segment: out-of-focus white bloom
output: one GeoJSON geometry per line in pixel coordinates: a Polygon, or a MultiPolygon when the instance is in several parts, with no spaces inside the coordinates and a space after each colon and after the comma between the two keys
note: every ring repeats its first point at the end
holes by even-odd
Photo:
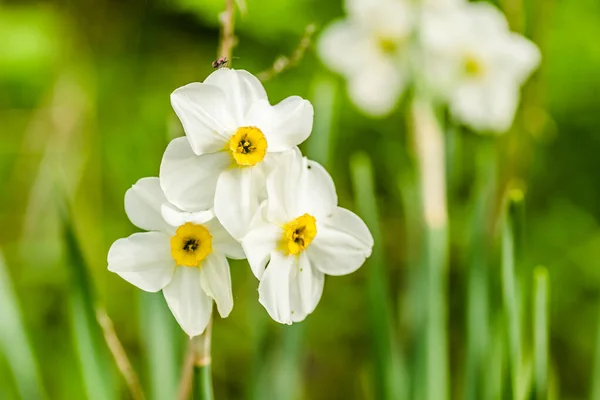
{"type": "Polygon", "coordinates": [[[159,178],[142,178],[125,194],[125,210],[132,223],[138,227],[151,232],[136,233],[114,242],[108,253],[108,269],[144,291],[155,292],[162,290],[169,307],[182,329],[191,337],[201,334],[206,327],[211,316],[213,298],[216,303],[218,311],[223,318],[228,316],[233,306],[230,270],[226,256],[235,259],[245,259],[241,246],[225,230],[214,216],[213,211],[185,212],[168,203],[160,187],[159,178]]]}
{"type": "Polygon", "coordinates": [[[504,132],[511,127],[518,104],[521,86],[539,64],[541,56],[538,48],[523,36],[510,32],[505,16],[495,7],[486,3],[467,3],[463,6],[446,12],[431,12],[424,16],[421,31],[422,46],[424,53],[422,69],[425,78],[430,88],[436,91],[448,102],[451,113],[458,120],[480,131],[504,132]]]}
{"type": "Polygon", "coordinates": [[[259,300],[274,320],[286,324],[301,321],[314,310],[321,297],[324,283],[324,275],[342,275],[352,273],[361,266],[366,258],[370,256],[373,244],[373,239],[367,227],[359,217],[344,208],[337,207],[337,197],[332,179],[322,166],[301,156],[298,150],[282,155],[278,168],[272,171],[267,179],[268,200],[264,201],[254,217],[249,232],[241,241],[253,272],[259,280],[259,300]]]}
{"type": "Polygon", "coordinates": [[[413,0],[413,3],[418,6],[421,6],[422,9],[426,11],[441,10],[447,10],[454,7],[460,6],[467,2],[467,0],[413,0]]]}
{"type": "Polygon", "coordinates": [[[313,107],[308,101],[296,96],[289,97],[274,106],[270,105],[265,90],[258,79],[246,71],[221,68],[207,77],[203,83],[192,83],[175,90],[171,96],[171,103],[183,126],[187,137],[175,138],[166,149],[160,168],[160,182],[167,199],[176,206],[187,211],[205,210],[214,206],[215,214],[223,225],[234,237],[239,238],[244,234],[261,200],[264,187],[266,170],[274,155],[295,148],[311,134],[313,119],[313,107]]]}
{"type": "Polygon", "coordinates": [[[407,58],[408,40],[412,30],[413,20],[410,7],[406,0],[346,0],[347,18],[334,22],[325,29],[318,43],[318,51],[321,58],[328,67],[344,76],[347,80],[349,96],[356,106],[364,112],[373,116],[382,116],[393,110],[406,86],[408,78],[408,70],[407,58]]]}

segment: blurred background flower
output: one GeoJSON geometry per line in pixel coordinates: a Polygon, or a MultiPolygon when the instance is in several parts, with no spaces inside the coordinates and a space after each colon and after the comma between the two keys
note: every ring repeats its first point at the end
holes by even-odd
{"type": "MultiPolygon", "coordinates": [[[[490,2],[504,12],[511,32],[523,35],[538,46],[543,57],[540,66],[522,88],[513,124],[502,136],[481,136],[453,120],[445,106],[432,110],[443,129],[449,236],[449,250],[443,306],[448,318],[436,332],[446,339],[448,352],[426,351],[428,277],[422,265],[425,233],[414,147],[410,89],[397,91],[392,112],[376,121],[361,114],[348,94],[346,79],[320,60],[317,41],[326,34],[330,22],[350,18],[343,2],[247,0],[237,19],[233,66],[258,74],[269,69],[280,54],[290,57],[310,23],[319,26],[311,47],[297,65],[263,82],[273,104],[294,93],[310,100],[316,110],[312,136],[301,146],[304,154],[326,166],[336,182],[340,206],[352,209],[366,221],[376,241],[371,259],[354,274],[326,280],[320,305],[304,322],[285,327],[271,321],[257,300],[257,281],[244,261],[231,262],[235,306],[228,319],[215,321],[213,332],[213,372],[216,398],[238,399],[426,398],[418,391],[444,383],[428,380],[427,365],[439,364],[449,377],[442,393],[457,398],[506,398],[517,386],[529,389],[545,375],[549,396],[562,399],[600,398],[600,368],[596,368],[600,290],[600,195],[598,178],[600,62],[600,4],[595,0],[500,0],[490,2]],[[544,331],[544,295],[549,295],[548,330],[544,331]],[[500,229],[507,215],[514,229],[500,229]]],[[[0,246],[4,256],[0,265],[0,399],[76,398],[105,399],[128,398],[126,386],[96,322],[94,308],[102,304],[138,375],[148,399],[170,399],[176,396],[187,338],[170,313],[161,294],[144,293],[106,270],[106,255],[111,243],[136,231],[123,215],[123,193],[142,176],[154,176],[168,141],[184,133],[169,103],[169,94],[176,88],[210,75],[216,57],[222,1],[129,1],[75,2],[4,1],[0,7],[0,175],[1,179],[0,246]]]]}

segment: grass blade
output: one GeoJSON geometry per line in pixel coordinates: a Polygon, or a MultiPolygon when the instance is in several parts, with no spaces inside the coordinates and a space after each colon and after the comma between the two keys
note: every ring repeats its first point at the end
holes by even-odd
{"type": "MultiPolygon", "coordinates": [[[[592,377],[592,383],[591,387],[590,400],[600,400],[600,313],[599,311],[598,317],[596,337],[596,345],[594,365],[592,377]]],[[[600,311],[600,306],[598,310],[600,311]]]]}
{"type": "Polygon", "coordinates": [[[23,399],[47,399],[38,367],[24,324],[16,294],[13,289],[11,281],[2,253],[0,252],[0,330],[0,349],[5,356],[14,378],[19,395],[23,399]]]}
{"type": "Polygon", "coordinates": [[[367,261],[366,266],[368,273],[368,296],[370,308],[370,327],[372,351],[374,358],[373,382],[374,386],[374,399],[399,399],[406,398],[407,380],[404,374],[403,361],[400,356],[394,338],[390,304],[390,297],[386,283],[386,268],[383,250],[383,237],[379,221],[379,216],[376,198],[371,161],[366,154],[359,153],[354,155],[351,160],[351,171],[357,211],[369,227],[372,233],[375,243],[372,256],[367,261]]]}
{"type": "Polygon", "coordinates": [[[534,366],[535,388],[536,400],[547,399],[548,387],[548,301],[549,297],[548,292],[548,271],[542,267],[538,267],[534,272],[534,358],[534,366]]]}
{"type": "Polygon", "coordinates": [[[71,325],[74,343],[80,363],[80,368],[87,397],[91,400],[109,400],[117,398],[113,380],[114,371],[109,361],[109,357],[96,320],[95,311],[94,296],[83,255],[76,238],[73,225],[64,218],[64,232],[66,248],[67,262],[71,269],[70,285],[69,292],[70,296],[69,303],[71,325]]]}
{"type": "Polygon", "coordinates": [[[178,391],[179,374],[181,367],[179,353],[183,336],[166,303],[162,293],[148,293],[139,291],[140,321],[143,351],[147,359],[147,380],[150,386],[149,399],[158,400],[175,398],[178,391]]]}
{"type": "Polygon", "coordinates": [[[506,220],[504,224],[502,232],[502,278],[503,306],[507,330],[507,334],[509,351],[509,364],[511,383],[511,395],[513,399],[519,399],[519,382],[521,370],[521,344],[520,331],[521,333],[516,285],[516,281],[514,269],[514,243],[510,220],[506,220]]]}
{"type": "Polygon", "coordinates": [[[477,183],[475,187],[473,212],[470,223],[469,267],[467,281],[467,346],[465,383],[465,398],[475,400],[484,397],[486,393],[490,393],[493,388],[486,387],[490,382],[488,369],[489,364],[490,340],[490,284],[489,280],[490,258],[492,239],[490,231],[490,216],[493,210],[493,202],[496,186],[495,149],[484,142],[478,149],[476,168],[477,172],[477,183]]]}

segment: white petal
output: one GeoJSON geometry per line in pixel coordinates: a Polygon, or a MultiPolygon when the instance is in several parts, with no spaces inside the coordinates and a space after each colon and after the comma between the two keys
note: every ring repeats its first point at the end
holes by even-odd
{"type": "Polygon", "coordinates": [[[230,234],[230,235],[239,240],[244,236],[255,213],[258,208],[260,201],[260,195],[263,190],[264,184],[264,176],[259,165],[253,167],[239,168],[234,168],[224,171],[220,176],[216,186],[214,210],[217,217],[221,223],[230,234]]]}
{"type": "Polygon", "coordinates": [[[160,186],[159,178],[155,177],[143,178],[137,181],[125,194],[125,210],[129,218],[133,224],[142,229],[152,231],[162,231],[169,230],[168,226],[161,214],[161,205],[167,201],[160,186]]]}
{"type": "Polygon", "coordinates": [[[310,102],[298,96],[291,96],[272,107],[267,100],[260,100],[253,103],[246,117],[246,123],[251,126],[256,126],[263,132],[267,140],[268,148],[268,152],[279,152],[291,149],[306,140],[310,134],[312,129],[314,111],[310,102]]]}
{"type": "Polygon", "coordinates": [[[185,211],[202,211],[212,208],[217,180],[221,172],[229,167],[231,163],[230,155],[224,151],[197,156],[191,149],[185,137],[175,139],[170,142],[164,154],[160,168],[160,183],[166,197],[172,204],[185,211]]]}
{"type": "Polygon", "coordinates": [[[243,248],[251,268],[255,276],[261,280],[266,266],[270,258],[271,252],[276,250],[280,241],[283,236],[283,231],[281,227],[266,220],[266,211],[268,207],[268,199],[261,204],[260,208],[256,213],[251,223],[249,231],[242,240],[243,248]]]}
{"type": "Polygon", "coordinates": [[[199,268],[180,266],[176,268],[172,281],[163,289],[163,294],[172,313],[183,330],[191,337],[199,335],[204,331],[209,321],[212,311],[212,305],[213,299],[205,293],[201,286],[199,268]]]}
{"type": "Polygon", "coordinates": [[[518,104],[519,98],[519,91],[514,82],[503,80],[495,82],[486,82],[481,84],[473,83],[466,83],[459,87],[453,96],[450,105],[450,110],[454,117],[478,131],[484,131],[503,132],[509,129],[513,121],[518,104]]]}
{"type": "Polygon", "coordinates": [[[200,280],[202,288],[207,294],[215,300],[219,313],[222,318],[226,318],[230,313],[233,307],[233,300],[231,278],[229,265],[226,259],[222,254],[212,253],[203,261],[200,270],[200,280]]]}
{"type": "Polygon", "coordinates": [[[361,219],[351,211],[338,207],[337,212],[330,218],[322,222],[317,219],[317,235],[306,251],[313,267],[329,275],[343,275],[351,273],[358,269],[371,254],[373,243],[373,239],[367,227],[361,219]]]}
{"type": "Polygon", "coordinates": [[[212,236],[212,245],[213,251],[223,254],[232,259],[245,259],[246,257],[241,244],[229,234],[218,220],[217,218],[213,218],[205,223],[204,224],[212,236]]]}
{"type": "Polygon", "coordinates": [[[541,58],[541,54],[539,49],[535,44],[519,34],[509,33],[504,40],[502,48],[496,56],[495,62],[499,73],[514,80],[516,85],[521,85],[539,65],[541,58]]]}
{"type": "Polygon", "coordinates": [[[300,192],[299,185],[302,175],[302,170],[304,166],[304,162],[299,149],[295,149],[277,156],[277,166],[273,168],[267,177],[266,184],[267,196],[269,200],[266,211],[267,212],[266,219],[271,222],[283,225],[292,219],[297,217],[298,203],[297,193],[300,192]]]}
{"type": "Polygon", "coordinates": [[[483,2],[478,2],[476,3],[470,3],[465,5],[460,14],[461,20],[459,25],[463,26],[464,32],[477,32],[477,36],[481,37],[485,37],[489,35],[495,35],[499,32],[508,31],[509,27],[505,16],[496,6],[483,2]]]}
{"type": "Polygon", "coordinates": [[[385,116],[391,112],[395,107],[406,85],[404,74],[402,70],[389,59],[379,57],[371,59],[370,65],[363,70],[351,76],[349,80],[348,87],[349,95],[354,104],[365,113],[375,117],[385,116]]]}
{"type": "Polygon", "coordinates": [[[258,290],[259,294],[259,301],[265,308],[273,320],[283,324],[292,324],[292,312],[290,300],[291,293],[290,286],[297,267],[298,258],[294,256],[285,256],[279,251],[272,252],[270,261],[259,284],[258,290]]]}
{"type": "Polygon", "coordinates": [[[350,18],[358,24],[365,31],[372,35],[379,35],[383,37],[400,39],[408,35],[412,27],[413,12],[410,2],[393,0],[347,0],[344,5],[350,18]]]}
{"type": "Polygon", "coordinates": [[[212,210],[193,212],[189,212],[183,211],[169,203],[164,203],[161,208],[161,213],[165,221],[172,227],[178,227],[189,222],[196,224],[203,224],[215,217],[212,210]]]}
{"type": "Polygon", "coordinates": [[[299,255],[298,262],[298,267],[295,278],[292,280],[290,301],[292,313],[291,318],[293,322],[299,322],[305,319],[307,315],[313,312],[319,302],[322,295],[324,284],[324,274],[312,266],[305,251],[299,255]]]}
{"type": "Polygon", "coordinates": [[[255,76],[244,70],[237,70],[225,68],[221,68],[214,72],[205,79],[204,83],[217,86],[223,90],[227,97],[228,106],[232,108],[234,117],[238,123],[242,121],[251,104],[256,101],[262,99],[267,99],[267,95],[261,83],[255,76]]]}
{"type": "Polygon", "coordinates": [[[477,130],[481,130],[486,129],[487,123],[487,113],[489,108],[487,98],[491,93],[486,93],[486,89],[479,82],[466,82],[456,88],[451,97],[449,107],[452,114],[456,119],[472,127],[477,130]]]}
{"type": "Polygon", "coordinates": [[[271,172],[267,179],[267,191],[269,199],[268,216],[269,221],[279,223],[285,223],[306,213],[311,215],[318,219],[328,217],[334,211],[337,204],[337,197],[333,180],[324,168],[319,164],[304,157],[297,150],[284,153],[280,157],[278,167],[271,172]]]}
{"type": "Polygon", "coordinates": [[[320,57],[327,66],[333,70],[346,76],[351,75],[362,69],[367,68],[372,56],[372,52],[368,38],[368,33],[363,30],[351,21],[345,20],[339,20],[332,23],[325,28],[318,43],[317,49],[320,57]]]}
{"type": "Polygon", "coordinates": [[[317,162],[304,158],[303,167],[303,173],[304,177],[303,181],[304,185],[302,192],[298,194],[300,199],[298,206],[303,208],[297,212],[307,213],[317,218],[322,218],[330,216],[336,209],[338,200],[333,180],[327,171],[317,162]]]}
{"type": "Polygon", "coordinates": [[[500,133],[507,131],[512,125],[518,107],[520,96],[520,92],[519,87],[514,84],[514,82],[508,82],[503,85],[498,81],[498,86],[494,93],[495,93],[493,102],[490,102],[490,109],[488,117],[488,129],[500,133]]]}
{"type": "Polygon", "coordinates": [[[145,232],[143,233],[136,233],[128,237],[115,241],[108,252],[108,270],[116,273],[127,281],[145,291],[155,292],[164,288],[171,280],[175,263],[171,255],[170,240],[169,236],[160,232],[145,232]]]}
{"type": "Polygon", "coordinates": [[[196,154],[212,153],[222,149],[231,135],[237,127],[236,122],[230,112],[231,108],[226,93],[218,87],[204,83],[191,83],[174,91],[171,95],[171,103],[183,126],[192,148],[196,154]]]}

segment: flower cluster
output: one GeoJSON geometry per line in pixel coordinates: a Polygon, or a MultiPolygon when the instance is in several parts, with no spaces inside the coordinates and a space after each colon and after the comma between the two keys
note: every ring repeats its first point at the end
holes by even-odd
{"type": "Polygon", "coordinates": [[[231,277],[227,257],[234,259],[247,258],[253,273],[259,280],[259,301],[275,321],[287,324],[301,321],[314,310],[322,294],[325,275],[341,275],[351,273],[360,267],[371,252],[374,240],[364,222],[352,212],[337,206],[337,197],[333,181],[325,169],[317,163],[304,158],[297,146],[310,136],[313,122],[313,107],[308,101],[296,96],[289,97],[272,107],[258,78],[245,71],[221,68],[207,77],[203,83],[192,83],[173,91],[171,102],[187,136],[173,139],[164,153],[158,178],[142,178],[125,194],[125,210],[133,225],[150,232],[135,233],[114,243],[108,252],[108,268],[144,291],[154,292],[162,290],[169,308],[184,331],[190,336],[201,335],[210,320],[213,299],[221,317],[227,317],[233,308],[231,277]]]}
{"type": "Polygon", "coordinates": [[[541,56],[538,48],[524,37],[510,31],[504,15],[495,7],[487,3],[472,3],[462,0],[422,0],[418,6],[407,0],[346,0],[347,18],[333,22],[324,32],[319,43],[319,54],[324,62],[347,79],[349,96],[358,108],[373,116],[384,116],[393,110],[410,81],[436,99],[447,105],[453,118],[479,131],[505,132],[511,126],[518,105],[520,88],[539,64],[541,56]]]}

